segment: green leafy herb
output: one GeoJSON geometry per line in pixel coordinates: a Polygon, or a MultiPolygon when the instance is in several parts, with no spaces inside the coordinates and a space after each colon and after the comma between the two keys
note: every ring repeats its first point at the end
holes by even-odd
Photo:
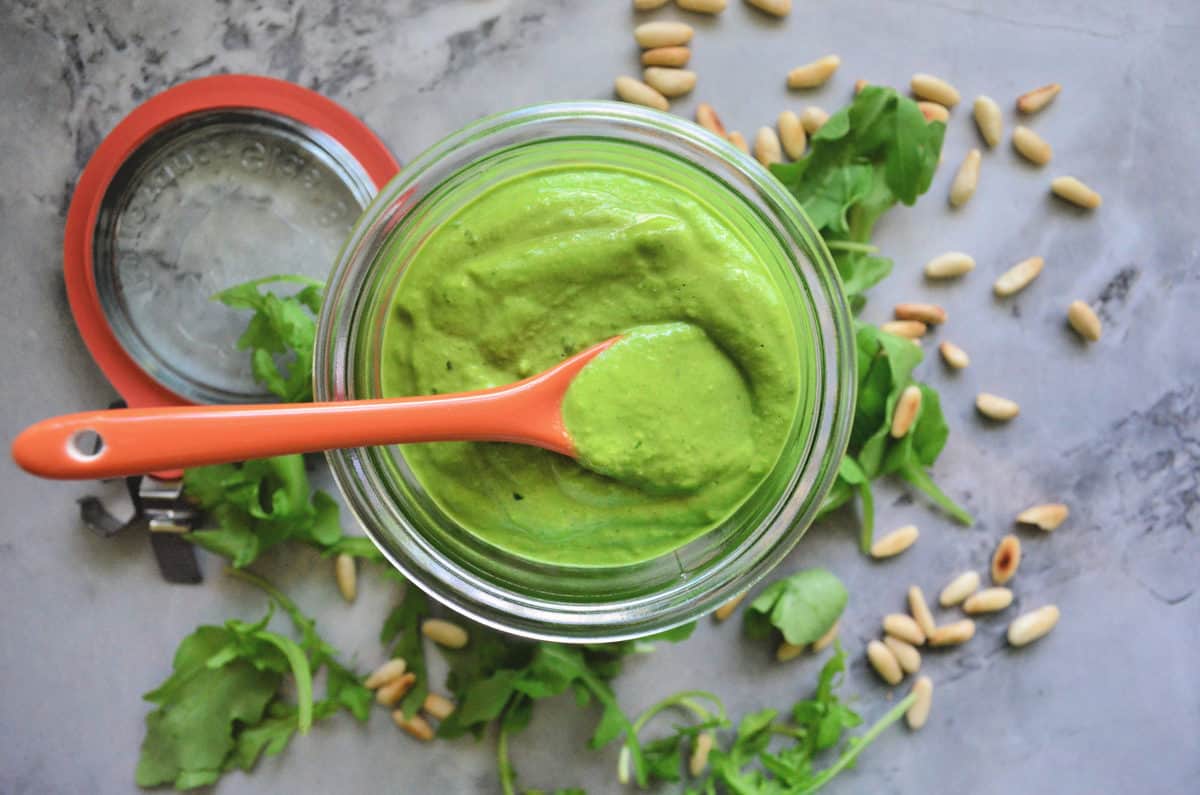
{"type": "Polygon", "coordinates": [[[815,568],[801,571],[771,584],[752,602],[745,612],[744,627],[747,635],[753,638],[767,637],[773,627],[781,632],[786,642],[798,645],[812,643],[826,633],[842,614],[848,598],[846,589],[837,577],[824,569],[815,568]]]}
{"type": "Polygon", "coordinates": [[[394,643],[390,656],[405,659],[406,669],[417,677],[414,684],[399,704],[406,717],[411,718],[420,708],[428,692],[428,681],[426,661],[420,626],[429,614],[429,603],[424,593],[414,586],[409,585],[402,600],[386,619],[380,633],[380,642],[385,645],[394,643]]]}

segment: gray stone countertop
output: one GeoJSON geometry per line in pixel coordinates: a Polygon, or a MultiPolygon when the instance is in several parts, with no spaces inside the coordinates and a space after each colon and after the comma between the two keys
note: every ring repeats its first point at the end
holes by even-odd
{"type": "MultiPolygon", "coordinates": [[[[934,594],[960,568],[982,568],[1018,509],[1048,499],[1070,503],[1072,518],[1053,535],[1019,530],[1025,549],[1013,612],[1053,601],[1063,609],[1059,628],[1032,648],[1013,652],[1003,643],[1004,618],[982,620],[977,637],[960,651],[926,654],[925,669],[937,683],[933,715],[922,733],[890,730],[830,792],[1196,792],[1200,778],[1200,539],[1200,319],[1200,259],[1195,232],[1200,189],[1196,109],[1200,102],[1200,7],[1193,1],[798,0],[792,17],[777,24],[734,0],[719,19],[694,18],[697,91],[671,109],[688,117],[704,99],[747,136],[786,108],[842,105],[857,78],[900,86],[917,70],[947,76],[967,99],[950,120],[943,167],[927,199],[885,218],[877,242],[897,262],[894,274],[873,292],[863,318],[880,322],[898,300],[931,298],[945,304],[952,320],[936,337],[953,339],[971,353],[973,365],[955,376],[928,360],[919,372],[940,390],[953,434],[934,476],[979,518],[966,530],[896,488],[884,487],[879,508],[881,530],[915,521],[923,532],[914,550],[878,565],[856,553],[853,517],[843,514],[814,526],[780,572],[818,563],[840,574],[852,593],[841,635],[854,661],[845,688],[870,720],[905,690],[889,691],[868,671],[861,652],[882,614],[899,609],[911,582],[934,594]],[[977,139],[967,108],[979,92],[998,99],[1011,129],[1015,96],[1050,80],[1064,83],[1063,95],[1030,123],[1054,145],[1054,162],[1044,170],[1028,166],[1005,144],[984,155],[980,192],[964,210],[951,213],[945,200],[953,169],[977,139]],[[933,289],[920,279],[921,264],[948,248],[973,252],[980,267],[961,283],[933,289]],[[995,274],[1034,252],[1047,257],[1045,273],[1017,298],[997,303],[988,289],[995,274]],[[782,83],[786,70],[830,51],[844,59],[840,73],[821,90],[789,94],[782,83]],[[1051,175],[1079,175],[1104,193],[1104,207],[1088,216],[1046,196],[1051,175]],[[1106,325],[1101,343],[1082,345],[1064,325],[1065,306],[1076,297],[1092,302],[1106,325]],[[1003,428],[981,423],[971,404],[983,389],[1013,397],[1022,416],[1003,428]]],[[[534,0],[168,3],[7,0],[0,5],[0,314],[4,442],[43,416],[105,406],[115,396],[80,342],[65,299],[60,244],[73,183],[102,136],[140,102],[175,83],[218,72],[251,72],[286,78],[327,94],[366,121],[404,162],[453,129],[485,114],[540,101],[608,97],[613,77],[637,68],[627,0],[534,0]]],[[[178,640],[197,624],[260,615],[263,600],[204,560],[209,577],[200,588],[162,583],[144,536],[101,541],[79,525],[75,498],[116,487],[40,481],[21,474],[5,454],[0,465],[0,793],[130,793],[146,707],[139,696],[165,678],[178,640]]],[[[342,716],[324,723],[249,775],[231,774],[216,789],[222,792],[496,792],[492,741],[417,744],[396,732],[382,709],[363,727],[342,716]]],[[[631,663],[615,688],[631,713],[678,688],[718,690],[734,713],[789,704],[812,688],[820,660],[775,664],[767,648],[740,640],[736,624],[703,622],[692,640],[631,663]]],[[[615,750],[585,751],[594,719],[563,699],[542,708],[512,751],[524,785],[616,792],[615,750]]],[[[362,669],[378,661],[377,624],[396,594],[389,581],[367,577],[355,607],[339,602],[326,561],[296,553],[266,567],[362,669]]]]}

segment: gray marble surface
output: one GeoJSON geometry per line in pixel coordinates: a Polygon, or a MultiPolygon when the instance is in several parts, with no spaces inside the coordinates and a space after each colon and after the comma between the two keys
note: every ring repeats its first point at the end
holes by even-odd
{"type": "MultiPolygon", "coordinates": [[[[1052,636],[1021,652],[1004,646],[1004,618],[982,620],[978,636],[961,651],[926,654],[925,668],[938,684],[933,715],[924,732],[890,731],[831,792],[1196,792],[1200,773],[1200,541],[1199,248],[1195,241],[1200,145],[1193,129],[1200,96],[1200,9],[1194,1],[799,0],[792,18],[775,24],[734,0],[721,19],[695,19],[698,90],[672,109],[688,116],[699,98],[715,103],[730,126],[749,133],[787,107],[843,104],[856,77],[901,86],[915,70],[946,75],[970,98],[987,92],[1007,110],[1019,92],[1055,79],[1066,89],[1032,124],[1054,144],[1055,161],[1042,171],[1022,163],[1007,145],[985,154],[980,192],[965,210],[950,213],[944,202],[953,168],[943,168],[928,199],[888,216],[877,237],[897,272],[873,293],[864,317],[880,321],[896,300],[932,298],[947,306],[952,321],[939,333],[971,351],[972,368],[951,376],[930,360],[920,372],[940,389],[953,434],[935,476],[980,519],[966,530],[888,487],[879,506],[883,528],[914,521],[923,529],[919,545],[895,562],[870,564],[854,551],[852,518],[839,516],[813,527],[784,569],[819,563],[839,573],[852,592],[842,638],[855,655],[847,687],[870,718],[897,698],[867,671],[860,649],[914,581],[933,593],[959,568],[982,567],[1017,509],[1049,498],[1070,502],[1073,517],[1053,535],[1021,531],[1026,557],[1015,583],[1017,610],[1055,601],[1064,617],[1052,636]],[[1105,206],[1090,217],[1048,199],[1046,182],[1059,172],[1080,175],[1104,192],[1105,206]],[[960,284],[930,289],[918,274],[924,260],[952,247],[973,252],[980,268],[960,284]],[[1034,252],[1047,257],[1047,269],[1030,290],[1002,304],[988,290],[994,274],[1034,252]],[[788,95],[785,70],[829,51],[842,55],[842,71],[820,91],[788,95]],[[1076,297],[1093,302],[1106,324],[1102,342],[1085,347],[1063,325],[1065,306],[1076,297]],[[1023,414],[1007,427],[989,427],[975,417],[971,399],[984,389],[1019,400],[1023,414]]],[[[2,439],[48,414],[105,406],[115,395],[88,357],[69,316],[61,272],[62,224],[74,181],[101,137],[140,101],[179,81],[216,72],[243,71],[284,77],[328,94],[365,120],[402,160],[479,115],[538,101],[608,96],[613,76],[636,68],[627,0],[529,0],[170,3],[1,0],[0,10],[0,291],[2,439]]],[[[165,677],[177,641],[197,623],[260,615],[259,595],[220,576],[211,558],[203,587],[171,587],[160,581],[145,537],[101,541],[79,526],[75,498],[115,488],[34,480],[0,457],[0,793],[130,793],[146,707],[139,696],[165,677]]],[[[491,742],[418,745],[397,733],[381,709],[365,728],[339,716],[247,775],[231,775],[216,788],[223,793],[258,792],[496,792],[491,742]]],[[[765,705],[784,706],[810,690],[820,663],[811,657],[783,666],[739,638],[736,626],[705,623],[691,641],[636,661],[615,687],[631,712],[680,687],[713,687],[737,713],[765,705]]],[[[583,750],[594,719],[564,700],[542,708],[513,751],[524,785],[616,792],[615,753],[583,750]]],[[[274,559],[267,568],[364,668],[378,661],[377,623],[394,596],[390,583],[368,577],[353,608],[338,601],[326,562],[298,554],[274,559]]],[[[962,108],[947,132],[947,167],[978,141],[962,108]]]]}

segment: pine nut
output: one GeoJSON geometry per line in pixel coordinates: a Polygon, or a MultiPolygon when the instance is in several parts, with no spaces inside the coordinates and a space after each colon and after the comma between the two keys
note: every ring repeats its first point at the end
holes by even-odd
{"type": "Polygon", "coordinates": [[[749,147],[746,140],[742,134],[738,131],[734,131],[729,134],[728,139],[731,144],[742,152],[746,154],[750,153],[749,147]]]}
{"type": "Polygon", "coordinates": [[[922,100],[917,103],[918,107],[921,111],[927,122],[938,121],[944,123],[948,122],[950,114],[948,109],[939,103],[922,100]]]}
{"type": "Polygon", "coordinates": [[[369,689],[374,690],[390,682],[404,674],[406,669],[406,661],[401,658],[394,658],[382,664],[371,673],[364,682],[364,686],[369,689]]]}
{"type": "Polygon", "coordinates": [[[712,731],[706,731],[696,735],[688,766],[689,772],[692,777],[698,777],[707,769],[709,756],[714,744],[714,737],[712,731]]]}
{"type": "Polygon", "coordinates": [[[995,421],[1007,421],[1016,417],[1019,413],[1019,405],[1014,401],[988,393],[978,393],[976,400],[976,409],[984,416],[995,421]]]}
{"type": "Polygon", "coordinates": [[[624,101],[645,106],[665,112],[669,109],[669,103],[663,95],[653,88],[640,81],[628,76],[621,76],[615,80],[615,91],[618,97],[624,101]]]}
{"type": "Polygon", "coordinates": [[[962,348],[948,341],[944,341],[939,346],[939,351],[943,359],[948,366],[954,369],[965,369],[969,364],[969,356],[962,348]]]}
{"type": "Polygon", "coordinates": [[[440,619],[427,619],[422,624],[421,630],[423,635],[435,643],[446,648],[457,649],[465,647],[469,641],[469,637],[467,631],[459,625],[452,622],[440,619]]]}
{"type": "Polygon", "coordinates": [[[449,699],[439,694],[433,693],[428,693],[425,698],[422,705],[422,710],[438,720],[445,720],[455,711],[456,705],[449,699]]]}
{"type": "Polygon", "coordinates": [[[902,669],[907,674],[915,673],[920,670],[921,658],[919,651],[911,644],[892,635],[884,636],[883,642],[896,658],[902,669]]]}
{"type": "Polygon", "coordinates": [[[996,279],[993,286],[995,294],[1000,297],[1007,297],[1015,294],[1029,285],[1041,272],[1044,266],[1044,259],[1038,255],[1019,262],[996,279]]]}
{"type": "Polygon", "coordinates": [[[947,252],[932,259],[924,267],[925,276],[930,279],[943,279],[952,278],[964,275],[975,268],[975,260],[967,254],[960,252],[947,252]]]}
{"type": "Polygon", "coordinates": [[[815,653],[819,652],[831,645],[838,635],[840,620],[837,620],[825,634],[812,643],[811,651],[815,653]]]}
{"type": "Polygon", "coordinates": [[[342,552],[335,557],[335,577],[337,586],[344,600],[349,603],[353,603],[356,599],[357,589],[357,568],[355,558],[342,552]]]}
{"type": "Polygon", "coordinates": [[[799,159],[803,156],[807,146],[807,137],[798,115],[791,111],[784,111],[779,116],[777,122],[779,135],[783,148],[788,157],[793,160],[799,159]]]}
{"type": "Polygon", "coordinates": [[[975,632],[975,623],[969,619],[963,619],[936,628],[934,633],[930,636],[929,641],[931,646],[939,647],[953,645],[959,645],[968,641],[972,638],[975,632]]]}
{"type": "Polygon", "coordinates": [[[817,132],[829,118],[829,114],[821,108],[816,106],[809,106],[804,109],[800,115],[800,121],[806,132],[811,135],[817,132]]]}
{"type": "Polygon", "coordinates": [[[1058,607],[1054,605],[1047,605],[1026,613],[1015,619],[1009,626],[1007,632],[1007,639],[1010,644],[1017,647],[1024,646],[1048,634],[1056,625],[1060,617],[1060,612],[1058,607]]]}
{"type": "Polygon", "coordinates": [[[867,653],[868,659],[875,670],[882,679],[890,685],[896,685],[902,680],[903,674],[898,661],[893,653],[888,647],[878,640],[871,640],[867,647],[867,653]]]}
{"type": "Polygon", "coordinates": [[[931,634],[936,627],[936,623],[925,599],[923,592],[919,586],[914,585],[909,588],[907,593],[910,612],[923,633],[927,636],[931,634]]]}
{"type": "Polygon", "coordinates": [[[950,607],[961,603],[979,588],[980,582],[980,575],[974,571],[968,571],[959,575],[943,588],[939,596],[939,604],[944,607],[950,607]]]}
{"type": "Polygon", "coordinates": [[[947,313],[943,308],[935,304],[923,303],[899,303],[894,308],[894,317],[899,320],[914,320],[922,322],[928,325],[937,325],[947,322],[947,313]]]}
{"type": "Polygon", "coordinates": [[[641,61],[644,66],[683,67],[690,61],[691,49],[685,46],[673,46],[669,47],[661,47],[643,51],[641,61]]]}
{"type": "Polygon", "coordinates": [[[914,525],[905,525],[874,541],[870,550],[871,556],[877,559],[892,557],[901,553],[910,547],[917,541],[919,534],[918,528],[914,525]]]}
{"type": "Polygon", "coordinates": [[[1021,550],[1019,538],[1010,534],[1001,539],[993,555],[991,565],[991,576],[994,583],[998,585],[1002,585],[1010,581],[1016,573],[1021,561],[1021,550]]]}
{"type": "Polygon", "coordinates": [[[706,103],[701,103],[697,106],[696,113],[696,122],[709,131],[722,138],[726,138],[727,134],[725,128],[718,115],[715,111],[712,106],[706,103]]]}
{"type": "Polygon", "coordinates": [[[932,680],[927,676],[921,676],[916,679],[911,692],[916,694],[916,698],[905,714],[906,722],[910,729],[914,731],[921,729],[927,721],[932,706],[933,686],[932,680]]]}
{"type": "Polygon", "coordinates": [[[1085,209],[1095,209],[1102,205],[1102,196],[1075,177],[1059,177],[1052,180],[1051,189],[1056,196],[1085,209]]]}
{"type": "Polygon", "coordinates": [[[917,320],[896,320],[887,322],[880,324],[880,330],[893,335],[903,337],[910,339],[918,339],[924,336],[928,330],[926,324],[917,320]]]}
{"type": "Polygon", "coordinates": [[[981,590],[969,597],[963,604],[963,611],[970,615],[1000,611],[1010,606],[1013,600],[1013,594],[1010,589],[1002,587],[992,587],[981,590]]]}
{"type": "Polygon", "coordinates": [[[885,633],[915,645],[923,645],[926,640],[925,634],[915,620],[910,615],[899,613],[885,615],[882,621],[882,626],[885,633]]]}
{"type": "Polygon", "coordinates": [[[1052,147],[1036,133],[1027,127],[1018,125],[1014,130],[1012,140],[1015,149],[1029,161],[1039,166],[1049,163],[1052,157],[1052,147]]]}
{"type": "Polygon", "coordinates": [[[725,621],[737,608],[746,596],[746,591],[726,601],[713,613],[717,621],[725,621]]]}
{"type": "Polygon", "coordinates": [[[913,384],[904,389],[894,408],[890,433],[893,438],[899,439],[907,435],[916,419],[918,413],[920,409],[922,393],[918,387],[913,384]]]}
{"type": "Polygon", "coordinates": [[[966,203],[974,194],[978,185],[981,160],[981,152],[977,149],[971,149],[966,155],[955,176],[952,183],[949,196],[949,201],[952,207],[959,207],[966,203]]]}
{"type": "Polygon", "coordinates": [[[713,14],[718,14],[724,11],[727,4],[727,0],[676,0],[678,7],[684,10],[698,13],[713,14]]]}
{"type": "Polygon", "coordinates": [[[854,88],[854,93],[856,96],[861,93],[863,89],[869,85],[868,81],[860,78],[855,81],[854,88]]]}
{"type": "Polygon", "coordinates": [[[667,98],[675,98],[688,93],[694,89],[697,78],[696,73],[689,70],[658,67],[647,67],[643,72],[643,78],[645,83],[667,98]]]}
{"type": "Polygon", "coordinates": [[[692,38],[695,30],[689,25],[678,22],[656,21],[640,24],[634,30],[635,41],[644,49],[651,49],[661,47],[686,45],[692,38]]]}
{"type": "Polygon", "coordinates": [[[427,742],[433,739],[434,732],[428,721],[416,714],[411,718],[405,718],[403,710],[395,710],[392,714],[393,720],[398,727],[416,739],[427,742]]]}
{"type": "Polygon", "coordinates": [[[1052,531],[1058,528],[1069,516],[1069,507],[1064,504],[1057,503],[1036,505],[1026,509],[1017,515],[1017,522],[1023,524],[1034,525],[1045,531],[1052,531]]]}
{"type": "Polygon", "coordinates": [[[1003,123],[1001,109],[995,101],[986,95],[981,95],[975,99],[973,108],[975,121],[981,135],[990,148],[996,147],[1003,137],[1003,123]]]}
{"type": "Polygon", "coordinates": [[[1057,83],[1050,83],[1021,95],[1017,101],[1017,107],[1020,112],[1027,114],[1033,114],[1047,106],[1060,92],[1062,87],[1057,83]]]}
{"type": "Polygon", "coordinates": [[[772,164],[782,162],[782,147],[778,136],[772,128],[764,126],[759,129],[756,136],[754,149],[755,157],[759,163],[766,167],[772,164]]]}
{"type": "Polygon", "coordinates": [[[416,675],[412,672],[407,672],[380,687],[376,691],[376,701],[381,705],[390,707],[397,703],[412,687],[416,681],[416,675]]]}
{"type": "Polygon", "coordinates": [[[960,100],[959,92],[948,82],[929,74],[917,73],[911,79],[911,90],[918,98],[935,102],[949,108],[957,104],[960,100]]]}
{"type": "Polygon", "coordinates": [[[823,84],[832,77],[840,65],[840,58],[836,55],[827,55],[812,62],[795,68],[789,71],[787,78],[787,86],[792,89],[803,88],[814,88],[823,84]]]}
{"type": "Polygon", "coordinates": [[[779,17],[787,16],[790,12],[792,7],[792,0],[746,0],[750,5],[766,13],[779,17]]]}
{"type": "Polygon", "coordinates": [[[777,662],[786,662],[794,659],[800,656],[805,650],[805,646],[801,644],[794,644],[784,641],[778,647],[775,655],[777,662]]]}
{"type": "Polygon", "coordinates": [[[659,8],[666,4],[669,0],[633,0],[634,9],[639,11],[652,10],[659,8]]]}

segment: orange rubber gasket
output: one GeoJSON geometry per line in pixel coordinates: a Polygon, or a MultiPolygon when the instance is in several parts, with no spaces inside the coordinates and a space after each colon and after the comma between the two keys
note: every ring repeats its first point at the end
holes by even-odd
{"type": "Polygon", "coordinates": [[[101,308],[95,279],[93,253],[94,233],[102,201],[120,167],[134,151],[163,126],[196,112],[221,109],[256,109],[286,117],[323,132],[341,144],[361,166],[379,190],[399,171],[399,164],[385,146],[364,123],[330,99],[295,84],[273,78],[249,75],[220,75],[193,80],[156,95],[127,115],[99,145],[79,178],[67,215],[64,242],[64,273],[69,303],[78,329],[90,353],[108,380],[131,408],[192,404],[189,400],[160,385],[121,347],[101,308]]]}

